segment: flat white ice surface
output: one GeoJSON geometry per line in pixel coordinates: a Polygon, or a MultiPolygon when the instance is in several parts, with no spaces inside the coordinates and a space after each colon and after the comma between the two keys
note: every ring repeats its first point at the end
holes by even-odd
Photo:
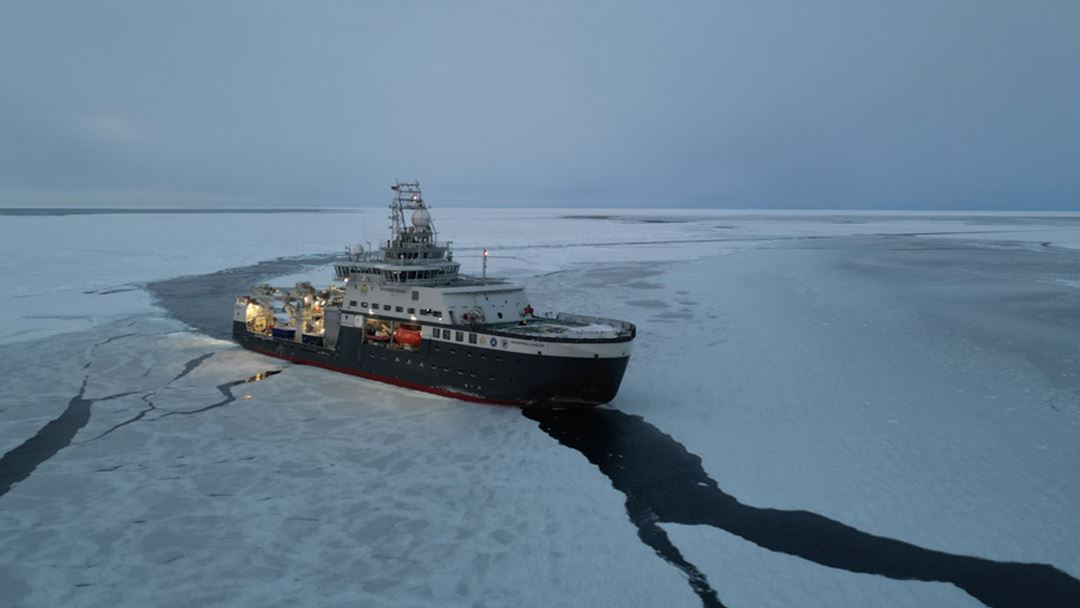
{"type": "MultiPolygon", "coordinates": [[[[700,606],[681,574],[641,543],[623,508],[625,497],[579,453],[561,446],[513,408],[471,405],[269,359],[193,332],[163,315],[140,286],[149,280],[214,271],[281,256],[321,253],[384,237],[384,209],[339,214],[0,217],[0,274],[7,288],[0,300],[0,454],[7,453],[58,416],[85,382],[93,416],[71,443],[0,498],[0,584],[7,606],[361,605],[700,606]],[[237,400],[193,414],[226,399],[217,386],[281,368],[281,374],[228,389],[237,400]],[[180,379],[185,363],[213,354],[180,379]]],[[[1080,335],[1066,305],[1080,294],[1066,247],[1080,247],[1080,218],[1029,215],[781,213],[635,210],[468,210],[435,208],[435,222],[469,272],[479,272],[479,248],[491,249],[491,272],[524,282],[534,307],[629,320],[639,324],[633,359],[614,407],[642,417],[695,453],[722,490],[753,506],[810,510],[865,531],[944,551],[994,559],[1048,563],[1080,578],[1080,393],[1075,375],[1080,335]],[[955,242],[959,252],[912,269],[889,252],[924,240],[939,252],[955,242]],[[980,267],[981,251],[995,251],[1002,266],[980,267]],[[827,237],[858,236],[833,249],[827,237]]],[[[771,553],[716,529],[663,524],[674,542],[706,575],[726,606],[978,605],[956,587],[852,574],[771,553]]],[[[274,281],[329,278],[327,268],[274,281]]]]}
{"type": "MultiPolygon", "coordinates": [[[[574,453],[560,449],[515,409],[468,404],[300,366],[286,367],[284,373],[232,388],[239,400],[204,412],[185,414],[223,400],[215,385],[284,366],[280,362],[246,352],[226,342],[205,340],[159,321],[143,321],[128,329],[140,333],[94,348],[94,341],[71,334],[42,346],[40,354],[89,361],[86,397],[95,398],[135,390],[132,396],[95,404],[93,418],[74,443],[3,497],[0,513],[0,578],[7,600],[26,606],[181,606],[204,605],[290,606],[363,605],[598,605],[618,597],[648,605],[687,604],[692,596],[680,576],[640,544],[622,512],[622,497],[574,453]],[[185,360],[209,352],[215,354],[187,376],[172,382],[185,360]],[[147,418],[99,437],[153,403],[147,418]]],[[[12,389],[26,391],[51,383],[53,372],[28,359],[16,372],[12,389]]],[[[54,395],[53,403],[35,402],[46,417],[57,415],[67,399],[54,395]]],[[[4,427],[5,451],[20,439],[4,427]]],[[[15,419],[30,415],[13,400],[15,419]]],[[[33,431],[20,423],[22,438],[33,431]]]]}

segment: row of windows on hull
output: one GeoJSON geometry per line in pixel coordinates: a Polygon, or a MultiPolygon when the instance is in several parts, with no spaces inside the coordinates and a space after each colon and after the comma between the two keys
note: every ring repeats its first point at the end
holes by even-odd
{"type": "MultiPolygon", "coordinates": [[[[426,368],[452,375],[455,371],[446,365],[426,364],[419,354],[421,339],[421,327],[417,324],[368,319],[365,324],[360,356],[366,351],[368,358],[413,365],[415,356],[417,367],[426,368]]],[[[432,353],[441,353],[446,347],[451,357],[460,357],[457,348],[432,342],[431,349],[432,353]]],[[[482,352],[475,354],[467,349],[463,354],[466,362],[474,360],[487,361],[490,355],[482,352]]],[[[457,375],[477,380],[478,374],[475,370],[456,368],[457,375]]],[[[451,330],[441,330],[435,327],[433,337],[441,337],[447,340],[451,339],[451,330]]],[[[490,356],[495,363],[502,363],[504,359],[503,354],[493,352],[490,356]]],[[[464,342],[466,332],[454,331],[454,339],[458,342],[464,342]]],[[[465,388],[476,390],[483,389],[480,384],[465,383],[465,388]]],[[[468,343],[477,344],[477,334],[468,333],[468,343]]],[[[489,373],[480,373],[490,381],[495,381],[496,377],[489,373]]],[[[515,363],[521,364],[521,357],[512,357],[515,363]]],[[[513,383],[517,382],[516,376],[512,376],[508,379],[513,383]]]]}
{"type": "MultiPolygon", "coordinates": [[[[417,314],[424,316],[431,316],[437,318],[442,318],[442,311],[425,308],[420,308],[419,313],[415,307],[394,306],[383,304],[381,310],[388,311],[392,310],[398,313],[417,314]]],[[[366,302],[360,302],[358,307],[373,310],[380,310],[380,303],[370,303],[366,302]]],[[[351,308],[356,308],[358,304],[356,300],[351,300],[349,304],[351,308]]]]}
{"type": "MultiPolygon", "coordinates": [[[[364,334],[363,341],[370,344],[398,349],[411,350],[418,350],[422,340],[422,326],[416,323],[392,321],[373,318],[367,318],[364,324],[364,334]]],[[[432,338],[465,342],[474,345],[478,344],[478,334],[456,330],[452,331],[448,329],[431,328],[432,338]]],[[[436,343],[433,348],[436,352],[440,349],[436,343]]],[[[501,355],[496,359],[501,362],[501,355]]],[[[481,354],[482,359],[487,355],[481,354]]]]}

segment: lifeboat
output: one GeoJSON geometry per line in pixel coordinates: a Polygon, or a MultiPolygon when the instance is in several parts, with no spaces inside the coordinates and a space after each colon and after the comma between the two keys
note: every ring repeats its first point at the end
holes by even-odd
{"type": "Polygon", "coordinates": [[[421,330],[413,328],[399,327],[394,332],[394,343],[402,345],[416,348],[420,346],[421,342],[421,330]]]}

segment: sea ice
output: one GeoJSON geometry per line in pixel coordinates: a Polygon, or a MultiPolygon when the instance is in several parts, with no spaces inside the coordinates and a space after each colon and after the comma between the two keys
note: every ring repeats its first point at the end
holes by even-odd
{"type": "MultiPolygon", "coordinates": [[[[144,291],[145,283],[182,275],[200,275],[284,256],[328,253],[384,235],[384,212],[375,209],[335,213],[0,218],[11,238],[0,243],[0,274],[11,288],[0,300],[9,312],[0,321],[0,451],[8,455],[65,412],[76,395],[93,403],[74,439],[0,496],[0,585],[13,605],[404,605],[701,605],[681,572],[642,543],[625,507],[628,499],[585,455],[564,447],[515,409],[462,403],[270,359],[240,349],[217,333],[169,319],[167,306],[144,291]]],[[[459,210],[436,207],[436,223],[468,271],[480,272],[480,250],[492,251],[489,272],[524,282],[536,309],[591,314],[635,321],[640,329],[625,382],[612,408],[650,424],[695,458],[722,491],[757,509],[807,510],[864,532],[954,554],[1049,564],[1080,579],[1080,524],[1072,512],[1080,501],[1080,391],[1076,379],[1080,294],[1074,285],[1080,224],[1076,216],[633,210],[459,210]]],[[[701,571],[726,605],[974,604],[972,597],[947,584],[900,581],[831,569],[797,557],[772,553],[716,529],[660,522],[675,546],[701,571]]],[[[210,320],[233,293],[224,273],[192,299],[210,320]]],[[[301,260],[273,283],[329,279],[325,264],[307,269],[301,260]]]]}

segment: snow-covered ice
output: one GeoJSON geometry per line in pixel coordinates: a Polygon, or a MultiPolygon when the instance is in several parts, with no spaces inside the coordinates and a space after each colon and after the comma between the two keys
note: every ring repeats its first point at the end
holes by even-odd
{"type": "MultiPolygon", "coordinates": [[[[332,213],[1,217],[0,273],[9,287],[0,299],[8,314],[0,318],[0,454],[20,478],[0,494],[0,588],[13,606],[362,605],[702,605],[683,572],[639,538],[645,524],[627,514],[633,500],[608,470],[513,408],[467,404],[265,358],[176,319],[145,287],[149,282],[249,265],[283,256],[325,254],[385,235],[383,209],[332,213]],[[71,441],[26,471],[10,454],[64,415],[75,422],[71,441]],[[71,417],[72,404],[90,403],[86,422],[71,417]]],[[[1080,576],[1080,382],[1079,216],[1026,214],[883,214],[641,210],[462,210],[436,207],[436,223],[468,271],[478,271],[480,249],[492,250],[491,270],[526,284],[536,308],[625,319],[639,324],[635,352],[613,411],[655,429],[699,463],[716,488],[758,514],[805,511],[873,538],[896,539],[928,553],[1050,565],[1072,581],[1080,576]]],[[[658,526],[726,606],[980,605],[980,600],[950,583],[894,579],[815,563],[815,551],[777,552],[715,525],[685,525],[656,512],[658,526]]],[[[328,279],[328,268],[299,261],[282,265],[285,281],[328,279]]],[[[206,293],[207,316],[232,293],[206,293]]],[[[634,453],[634,437],[613,437],[615,449],[634,453]]]]}

